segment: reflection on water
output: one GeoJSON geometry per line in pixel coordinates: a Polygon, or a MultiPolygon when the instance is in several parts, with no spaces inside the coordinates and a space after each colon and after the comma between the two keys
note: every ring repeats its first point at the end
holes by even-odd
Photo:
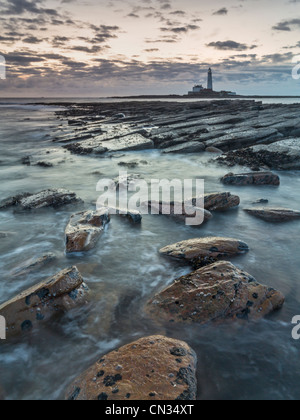
{"type": "MultiPolygon", "coordinates": [[[[291,338],[291,318],[300,313],[299,261],[298,240],[299,223],[271,225],[243,213],[242,208],[261,198],[267,198],[272,205],[300,209],[299,184],[299,172],[280,173],[282,181],[281,187],[241,188],[231,186],[230,191],[240,195],[242,203],[240,209],[218,214],[206,225],[199,228],[187,227],[162,216],[144,216],[141,228],[113,216],[110,226],[101,239],[96,249],[83,256],[66,256],[64,252],[64,229],[74,209],[48,210],[29,213],[15,213],[11,210],[0,213],[0,231],[10,232],[10,236],[0,241],[0,303],[69,265],[76,265],[93,292],[90,305],[73,311],[22,342],[9,344],[0,342],[1,386],[7,399],[58,399],[63,397],[66,385],[101,355],[114,348],[143,336],[160,333],[185,340],[196,350],[199,360],[198,369],[199,399],[298,399],[300,389],[300,344],[291,338]],[[194,325],[188,327],[164,325],[159,326],[144,317],[142,310],[144,302],[157,291],[171,283],[173,279],[188,272],[189,268],[161,257],[157,252],[161,247],[181,240],[208,235],[236,237],[248,243],[251,249],[250,253],[233,260],[236,264],[249,272],[263,283],[283,291],[287,299],[284,309],[259,324],[242,329],[211,326],[204,328],[194,325]],[[11,278],[11,271],[26,260],[50,252],[56,253],[57,259],[38,272],[23,277],[11,278]]],[[[96,187],[100,172],[111,179],[119,175],[119,162],[135,159],[148,161],[148,165],[142,165],[133,170],[147,178],[205,178],[206,192],[227,191],[218,181],[228,170],[207,161],[212,156],[165,156],[153,151],[134,153],[112,158],[97,158],[74,156],[52,144],[48,133],[58,130],[61,122],[55,118],[51,109],[24,108],[2,108],[0,116],[0,193],[3,198],[25,191],[34,192],[50,187],[63,187],[74,191],[85,200],[85,208],[92,208],[97,198],[96,187]],[[54,163],[54,168],[27,167],[19,163],[22,157],[40,153],[43,159],[54,163]]]]}

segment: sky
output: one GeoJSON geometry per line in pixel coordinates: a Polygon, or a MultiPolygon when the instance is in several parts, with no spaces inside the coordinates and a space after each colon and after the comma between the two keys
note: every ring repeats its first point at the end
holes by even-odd
{"type": "Polygon", "coordinates": [[[300,59],[300,0],[82,0],[0,0],[0,56],[4,57],[6,64],[6,79],[2,80],[0,75],[0,97],[96,97],[153,94],[185,94],[196,84],[206,84],[208,67],[213,68],[214,90],[229,90],[248,95],[300,95],[300,81],[292,78],[292,70],[300,59]]]}

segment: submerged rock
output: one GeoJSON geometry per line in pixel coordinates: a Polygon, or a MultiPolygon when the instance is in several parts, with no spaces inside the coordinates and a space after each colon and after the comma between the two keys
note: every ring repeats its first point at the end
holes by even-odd
{"type": "Polygon", "coordinates": [[[57,314],[67,311],[78,305],[86,302],[88,289],[76,267],[73,267],[60,272],[55,276],[38,284],[23,292],[9,301],[0,305],[0,315],[6,319],[7,327],[7,338],[26,332],[34,330],[38,325],[47,321],[57,314]]]}
{"type": "Polygon", "coordinates": [[[62,189],[49,189],[36,194],[24,193],[10,198],[3,201],[0,205],[0,210],[6,209],[13,206],[18,206],[25,210],[39,209],[49,207],[55,208],[60,206],[82,202],[82,200],[77,197],[75,193],[62,189]]]}
{"type": "Polygon", "coordinates": [[[109,213],[107,209],[103,209],[95,212],[91,211],[82,212],[74,214],[71,218],[65,232],[66,240],[66,253],[83,252],[93,249],[96,245],[104,230],[105,226],[109,223],[110,219],[109,213]]]}
{"type": "Polygon", "coordinates": [[[280,208],[272,208],[259,207],[255,208],[244,209],[247,213],[251,214],[251,215],[264,220],[268,222],[285,222],[300,219],[300,212],[295,210],[280,208]]]}
{"type": "Polygon", "coordinates": [[[209,257],[210,258],[222,258],[235,256],[243,254],[249,251],[249,248],[247,244],[241,241],[232,238],[212,237],[208,237],[204,238],[197,238],[176,243],[165,247],[160,250],[161,254],[180,260],[192,261],[196,259],[209,257]]]}
{"type": "Polygon", "coordinates": [[[196,374],[196,353],[184,342],[160,336],[150,336],[129,344],[104,356],[94,365],[73,382],[66,394],[66,400],[130,400],[134,401],[179,400],[195,400],[197,391],[196,374]]]}
{"type": "Polygon", "coordinates": [[[172,285],[161,292],[148,302],[145,309],[148,314],[157,321],[196,323],[204,325],[210,322],[220,322],[241,320],[248,321],[257,321],[274,311],[279,309],[283,306],[285,298],[280,292],[258,283],[253,277],[237,268],[229,262],[219,262],[198,270],[188,275],[177,279],[172,285]]]}
{"type": "Polygon", "coordinates": [[[223,154],[223,151],[221,149],[214,147],[208,147],[204,150],[209,153],[219,154],[223,154]]]}
{"type": "Polygon", "coordinates": [[[36,258],[32,258],[22,264],[12,271],[11,276],[16,277],[23,276],[28,274],[35,270],[38,270],[54,260],[55,260],[56,256],[56,255],[52,253],[48,253],[48,254],[41,256],[43,257],[36,258]]]}
{"type": "Polygon", "coordinates": [[[236,174],[230,173],[224,176],[221,180],[222,183],[226,185],[238,185],[242,186],[251,185],[269,185],[280,186],[280,180],[279,176],[271,172],[250,172],[252,173],[236,174]]]}
{"type": "Polygon", "coordinates": [[[191,205],[190,202],[186,203],[181,203],[171,202],[170,205],[164,202],[150,201],[142,204],[142,206],[147,208],[151,210],[151,214],[163,215],[171,217],[180,222],[184,222],[188,219],[196,217],[196,211],[201,215],[203,215],[203,223],[205,223],[213,217],[211,213],[207,210],[200,208],[191,205]],[[167,215],[164,208],[170,210],[167,215]],[[180,212],[182,214],[175,214],[180,212]]]}

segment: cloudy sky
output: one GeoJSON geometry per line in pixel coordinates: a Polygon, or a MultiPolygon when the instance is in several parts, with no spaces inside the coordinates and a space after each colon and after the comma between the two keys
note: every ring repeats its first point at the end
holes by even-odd
{"type": "Polygon", "coordinates": [[[7,80],[0,80],[0,97],[93,97],[135,94],[184,94],[196,83],[205,83],[207,70],[210,65],[214,71],[215,90],[234,90],[241,94],[300,95],[300,82],[293,79],[291,75],[295,57],[300,59],[300,0],[97,0],[0,0],[0,54],[6,58],[7,80]]]}

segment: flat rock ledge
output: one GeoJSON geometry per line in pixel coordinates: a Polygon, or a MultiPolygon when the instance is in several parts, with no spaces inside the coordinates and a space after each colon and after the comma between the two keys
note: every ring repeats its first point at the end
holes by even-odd
{"type": "Polygon", "coordinates": [[[257,321],[274,311],[279,309],[283,306],[285,298],[280,292],[259,283],[250,275],[240,270],[228,262],[219,262],[198,270],[186,276],[179,278],[169,287],[159,293],[146,304],[145,311],[152,318],[158,322],[197,323],[203,325],[213,322],[223,323],[227,320],[234,321],[257,321]]]}
{"type": "Polygon", "coordinates": [[[9,198],[1,202],[0,206],[0,210],[4,210],[13,206],[17,206],[24,210],[43,209],[41,208],[51,207],[56,208],[65,205],[79,203],[83,201],[77,197],[75,193],[64,189],[48,189],[40,192],[36,194],[25,193],[14,197],[9,198]]]}
{"type": "Polygon", "coordinates": [[[280,186],[280,180],[279,176],[271,172],[252,172],[250,173],[238,174],[230,173],[224,176],[221,180],[222,183],[226,185],[236,185],[240,186],[255,185],[259,186],[260,185],[267,185],[280,186]]]}
{"type": "Polygon", "coordinates": [[[231,166],[238,165],[252,167],[267,167],[274,170],[300,170],[300,145],[299,138],[295,138],[293,139],[288,139],[279,141],[272,144],[266,144],[258,145],[248,148],[232,151],[217,158],[218,162],[231,166]]]}
{"type": "Polygon", "coordinates": [[[124,400],[144,401],[167,400],[195,400],[197,391],[196,374],[196,353],[184,342],[162,336],[151,336],[127,345],[102,357],[99,361],[73,382],[66,394],[66,400],[124,400]]]}
{"type": "Polygon", "coordinates": [[[37,326],[46,322],[54,316],[67,311],[80,304],[87,303],[88,288],[76,267],[63,270],[53,277],[38,284],[23,292],[9,301],[4,303],[0,307],[0,315],[6,319],[7,333],[7,339],[22,333],[34,330],[37,326]]]}
{"type": "Polygon", "coordinates": [[[231,257],[244,254],[250,250],[247,244],[241,241],[232,238],[212,237],[207,237],[205,238],[198,238],[180,242],[165,247],[160,250],[160,254],[180,260],[188,261],[194,263],[196,260],[208,258],[218,259],[231,257]]]}
{"type": "Polygon", "coordinates": [[[83,252],[89,251],[94,248],[103,232],[105,227],[110,221],[110,216],[107,209],[104,209],[96,211],[89,211],[77,213],[71,216],[69,223],[66,228],[65,232],[66,244],[66,253],[83,252]]]}
{"type": "Polygon", "coordinates": [[[297,211],[289,209],[279,208],[274,208],[259,207],[255,208],[252,208],[244,209],[244,211],[255,217],[262,219],[267,222],[286,222],[300,219],[300,211],[297,211]]]}

